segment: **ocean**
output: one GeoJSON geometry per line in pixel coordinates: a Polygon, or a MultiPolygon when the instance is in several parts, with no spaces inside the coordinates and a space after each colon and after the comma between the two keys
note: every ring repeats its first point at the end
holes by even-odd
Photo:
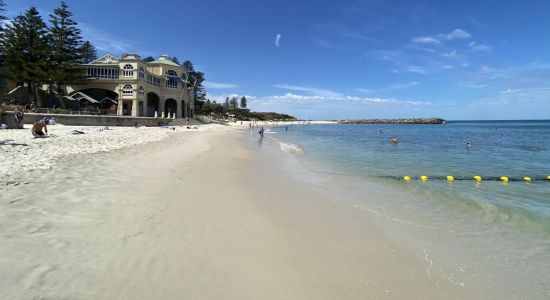
{"type": "Polygon", "coordinates": [[[550,124],[548,120],[533,121],[453,121],[440,125],[412,125],[384,124],[338,125],[334,124],[275,126],[267,131],[263,147],[274,147],[311,172],[329,179],[341,188],[340,196],[355,199],[353,206],[375,216],[374,221],[390,238],[403,245],[413,248],[433,266],[435,262],[439,269],[427,271],[458,286],[481,284],[474,278],[485,274],[501,288],[520,298],[530,299],[550,297],[550,198],[550,124]],[[399,139],[399,144],[390,144],[392,137],[399,139]],[[472,180],[474,176],[481,176],[481,181],[472,180]],[[403,180],[403,176],[411,176],[411,181],[403,180]],[[448,181],[446,176],[453,176],[455,181],[448,181]],[[508,178],[508,183],[499,179],[504,176],[508,178]],[[427,176],[427,180],[421,181],[420,176],[427,176]],[[525,181],[523,177],[529,177],[531,181],[525,181]]]}

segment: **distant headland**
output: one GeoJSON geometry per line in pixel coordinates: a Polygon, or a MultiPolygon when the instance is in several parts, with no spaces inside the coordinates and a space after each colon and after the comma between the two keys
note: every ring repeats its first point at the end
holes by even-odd
{"type": "Polygon", "coordinates": [[[445,124],[446,120],[439,118],[402,118],[400,119],[372,119],[350,120],[340,120],[339,123],[342,124],[445,124]]]}

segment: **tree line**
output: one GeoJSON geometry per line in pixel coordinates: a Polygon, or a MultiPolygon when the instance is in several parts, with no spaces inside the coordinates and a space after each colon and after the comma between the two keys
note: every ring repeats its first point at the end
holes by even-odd
{"type": "Polygon", "coordinates": [[[229,115],[234,115],[235,118],[239,120],[261,120],[265,121],[274,120],[296,120],[294,116],[272,112],[256,112],[250,111],[247,107],[248,100],[245,95],[239,98],[235,96],[231,97],[232,98],[226,97],[224,103],[217,103],[217,101],[212,101],[208,99],[204,100],[196,100],[195,105],[196,113],[204,115],[215,116],[219,118],[225,118],[229,115]]]}

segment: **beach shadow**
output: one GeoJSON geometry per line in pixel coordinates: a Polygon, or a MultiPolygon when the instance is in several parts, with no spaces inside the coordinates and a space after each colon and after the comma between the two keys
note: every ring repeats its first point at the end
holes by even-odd
{"type": "Polygon", "coordinates": [[[24,146],[28,147],[30,145],[26,144],[16,143],[12,143],[10,142],[14,140],[2,140],[4,141],[0,141],[0,146],[24,146]]]}

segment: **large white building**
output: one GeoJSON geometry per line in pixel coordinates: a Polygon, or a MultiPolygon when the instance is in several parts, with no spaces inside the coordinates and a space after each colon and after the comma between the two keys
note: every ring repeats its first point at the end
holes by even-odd
{"type": "Polygon", "coordinates": [[[121,115],[151,117],[158,116],[173,117],[192,117],[194,113],[194,87],[187,81],[188,75],[182,66],[174,62],[167,56],[163,55],[157,60],[150,62],[145,62],[136,54],[125,54],[120,58],[107,54],[88,64],[81,65],[85,70],[88,80],[83,84],[67,86],[68,98],[72,100],[85,98],[90,102],[95,102],[102,105],[108,104],[116,108],[116,114],[121,115]]]}

